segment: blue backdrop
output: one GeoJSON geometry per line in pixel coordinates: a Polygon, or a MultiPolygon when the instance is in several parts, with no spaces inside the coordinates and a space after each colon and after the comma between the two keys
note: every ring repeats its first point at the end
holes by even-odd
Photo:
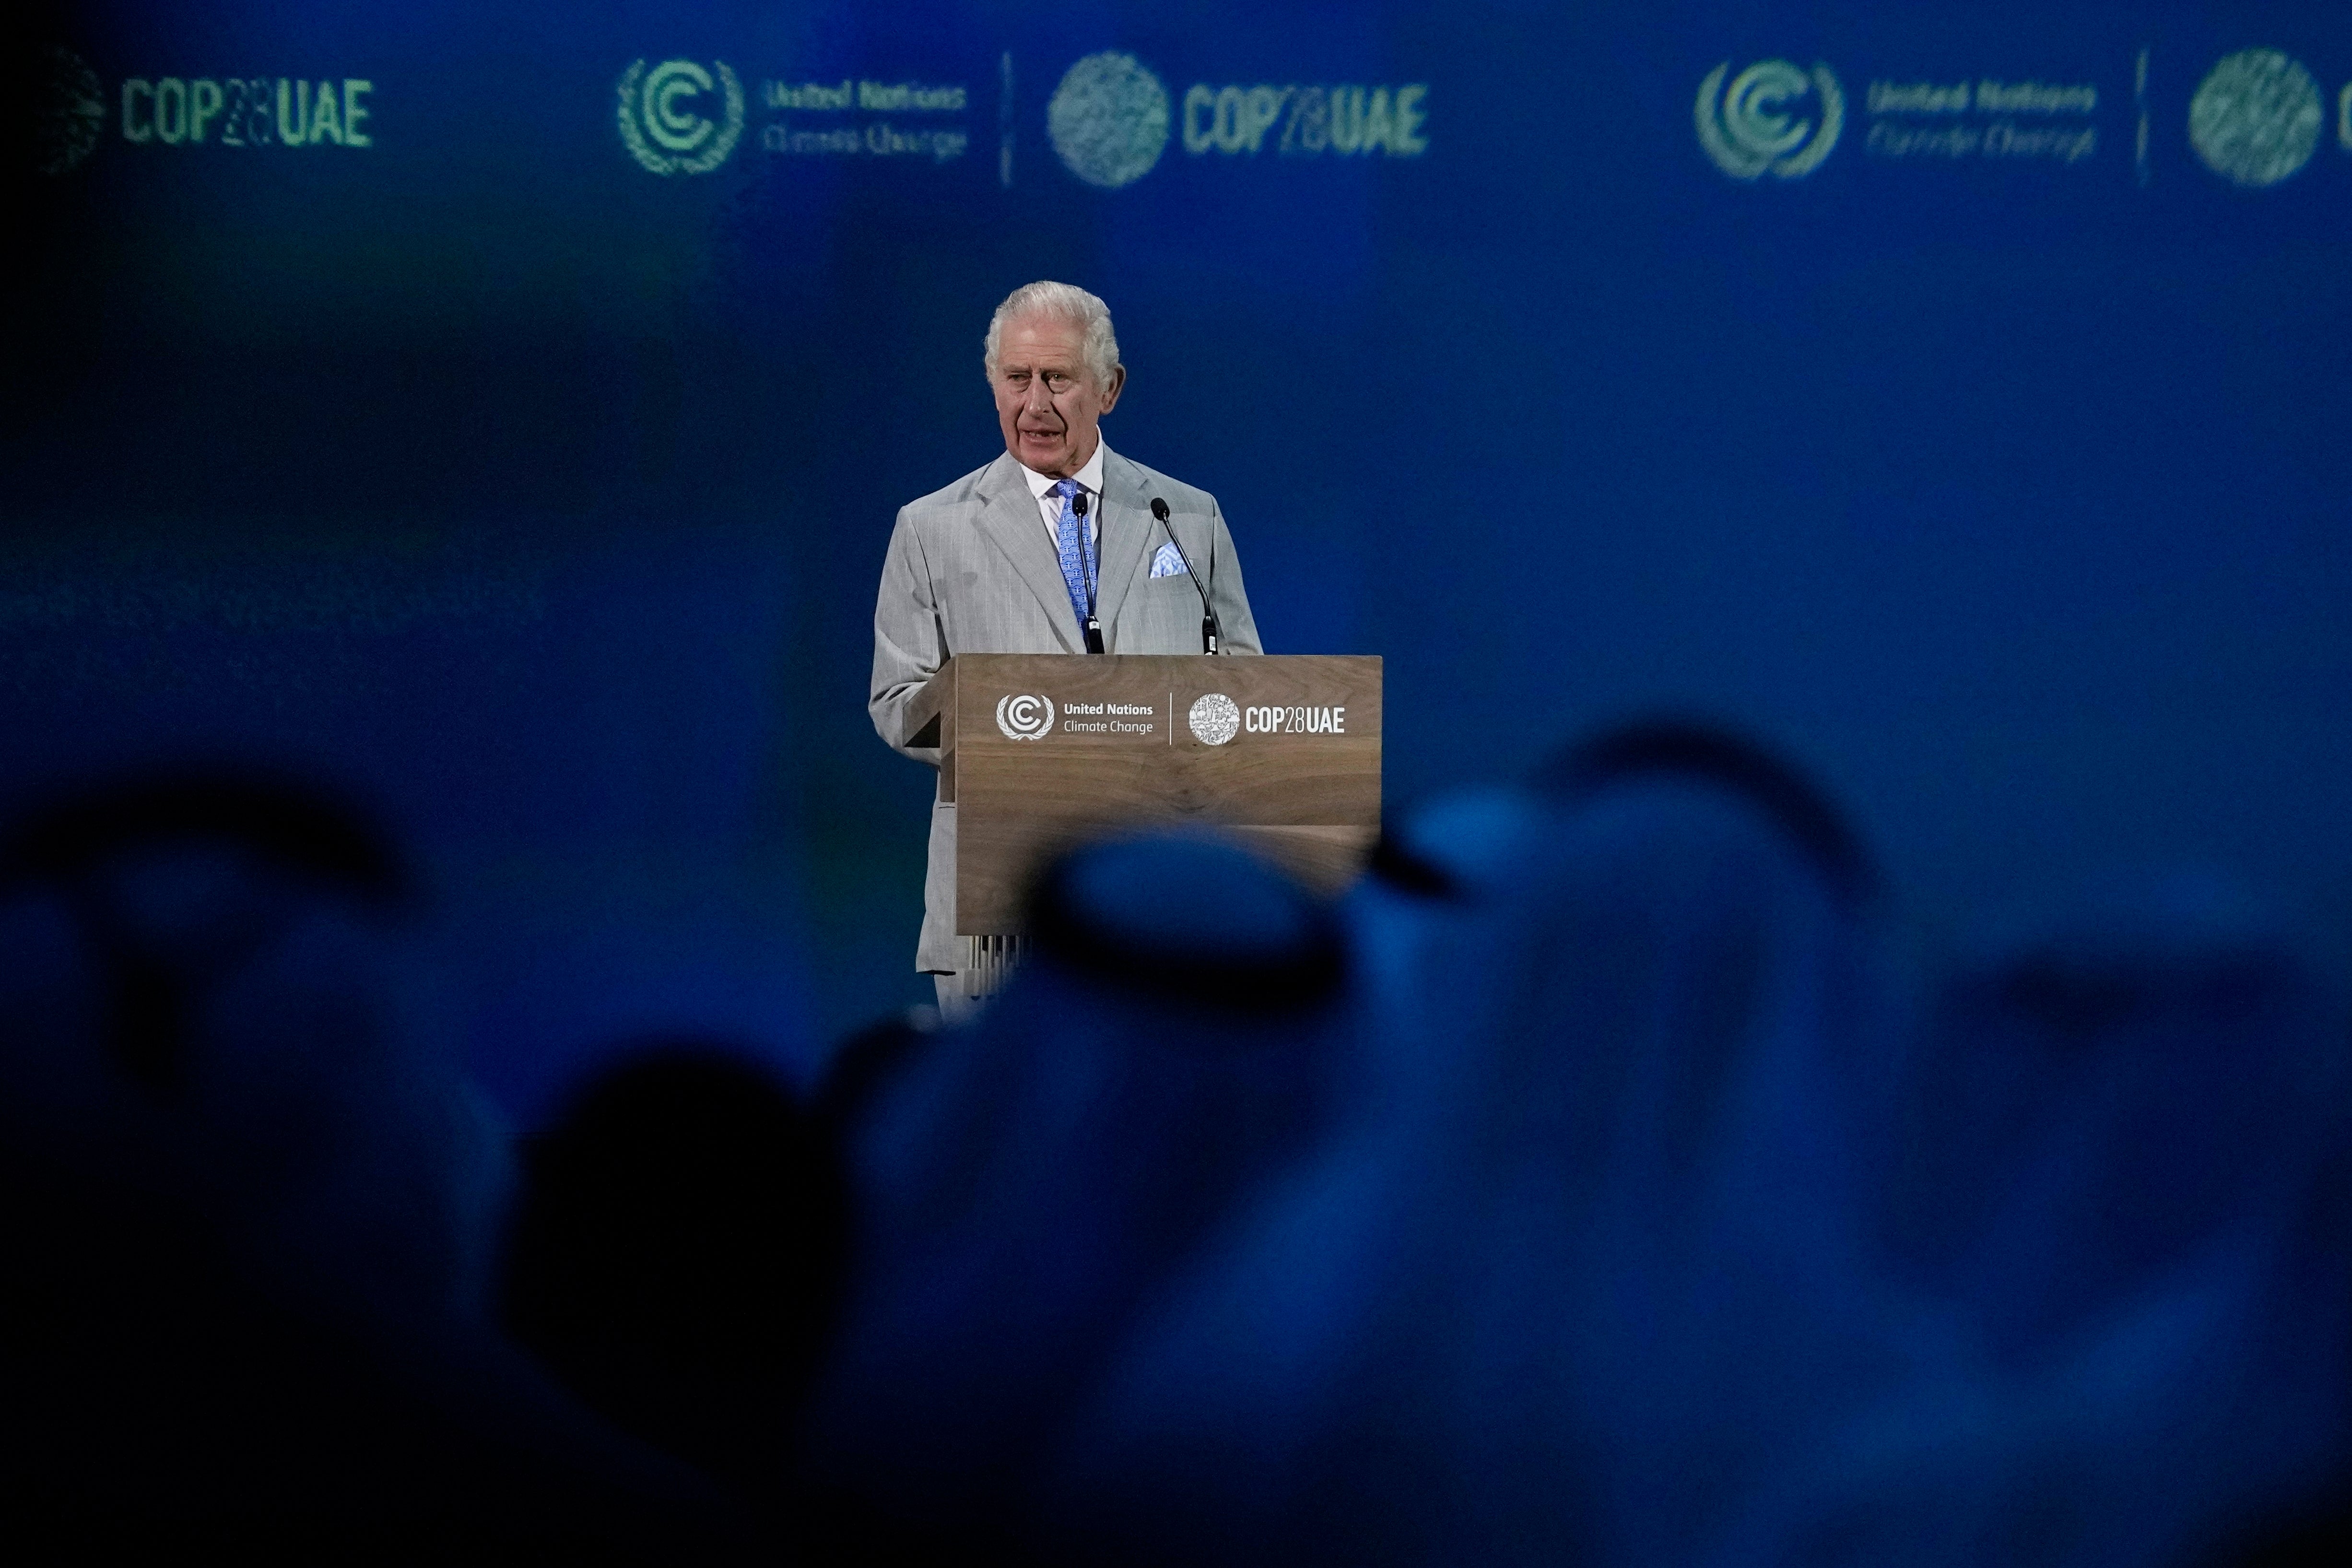
{"type": "Polygon", "coordinates": [[[127,3],[21,7],[9,45],[20,156],[9,177],[25,279],[8,292],[0,714],[8,796],[158,753],[265,755],[356,782],[430,866],[457,1002],[485,1076],[527,1120],[599,1047],[656,1026],[716,1030],[804,1061],[837,1031],[923,994],[910,969],[929,776],[883,749],[864,713],[873,586],[895,509],[998,450],[978,348],[993,301],[1035,277],[1077,281],[1110,300],[1133,379],[1107,432],[1121,450],[1216,492],[1233,521],[1269,649],[1387,655],[1391,801],[1510,771],[1596,722],[1659,707],[1721,715],[1780,742],[1848,805],[1920,931],[1953,942],[2123,868],[2188,862],[2236,874],[2337,940],[2352,926],[2347,422],[2347,222],[2352,212],[2352,23],[2317,5],[1615,5],[977,4],[221,5],[196,14],[127,3]]]}

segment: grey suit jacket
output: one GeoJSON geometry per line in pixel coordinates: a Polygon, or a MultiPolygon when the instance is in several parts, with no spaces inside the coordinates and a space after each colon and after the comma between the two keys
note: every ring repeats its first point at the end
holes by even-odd
{"type": "MultiPolygon", "coordinates": [[[[899,510],[877,595],[869,713],[886,743],[937,768],[937,751],[899,745],[904,711],[914,693],[956,653],[1084,653],[1084,640],[1053,545],[1015,459],[1003,453],[993,462],[899,510]]],[[[1185,574],[1150,578],[1150,563],[1167,536],[1148,509],[1154,496],[1166,500],[1177,538],[1216,606],[1226,653],[1256,654],[1262,651],[1230,533],[1213,496],[1110,452],[1106,454],[1098,520],[1100,562],[1097,607],[1108,653],[1200,653],[1202,609],[1193,580],[1185,574]]],[[[924,913],[916,962],[918,970],[952,972],[963,964],[964,944],[955,934],[955,807],[934,802],[924,913]]]]}

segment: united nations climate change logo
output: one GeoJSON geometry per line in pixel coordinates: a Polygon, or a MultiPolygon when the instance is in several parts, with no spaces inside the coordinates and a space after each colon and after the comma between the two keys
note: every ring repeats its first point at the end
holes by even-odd
{"type": "Polygon", "coordinates": [[[2314,155],[2326,117],[2317,84],[2302,65],[2276,49],[2252,49],[2228,56],[2216,64],[2193,96],[2189,111],[2189,139],[2200,159],[2213,171],[2240,186],[2257,187],[2276,184],[2298,171],[2314,155]]]}
{"type": "Polygon", "coordinates": [[[1002,732],[1010,740],[1039,740],[1052,731],[1055,710],[1050,699],[1040,695],[1019,694],[1001,698],[995,711],[996,721],[1002,732]]]}
{"type": "Polygon", "coordinates": [[[621,138],[633,158],[654,174],[705,174],[718,167],[733,151],[745,125],[745,100],[738,77],[724,61],[712,61],[717,79],[698,62],[683,59],[666,60],[648,71],[642,58],[628,67],[617,82],[617,119],[621,138]]]}
{"type": "Polygon", "coordinates": [[[108,107],[103,87],[94,69],[70,50],[53,45],[42,51],[37,86],[35,167],[41,175],[60,175],[79,165],[96,148],[108,119],[108,107]]]}
{"type": "Polygon", "coordinates": [[[1054,149],[1071,174],[1087,184],[1109,190],[1123,187],[1148,174],[1159,160],[1170,136],[1171,115],[1169,96],[1159,79],[1130,54],[1107,50],[1080,58],[1066,71],[1047,105],[1047,129],[1054,149]]]}
{"type": "Polygon", "coordinates": [[[1731,62],[1720,63],[1702,81],[1695,106],[1697,137],[1707,154],[1725,174],[1740,180],[1754,180],[1768,172],[1783,180],[1807,175],[1831,153],[1842,132],[1845,107],[1837,78],[1825,64],[1816,63],[1809,74],[1787,60],[1772,59],[1751,65],[1725,85],[1731,62]],[[1810,93],[1819,100],[1819,121],[1783,111],[1810,93]]]}
{"type": "Polygon", "coordinates": [[[1227,743],[1239,732],[1242,718],[1240,708],[1230,697],[1221,693],[1211,693],[1199,698],[1189,710],[1187,723],[1193,736],[1206,745],[1218,746],[1227,743]]]}

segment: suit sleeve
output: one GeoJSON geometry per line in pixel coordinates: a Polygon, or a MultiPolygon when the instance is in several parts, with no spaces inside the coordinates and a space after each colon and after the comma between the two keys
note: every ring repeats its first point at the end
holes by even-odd
{"type": "Polygon", "coordinates": [[[1223,636],[1222,649],[1228,654],[1262,654],[1264,649],[1248,600],[1234,542],[1220,508],[1212,500],[1212,563],[1209,571],[1210,599],[1216,611],[1223,636]]]}
{"type": "Polygon", "coordinates": [[[899,744],[905,711],[915,693],[941,668],[950,654],[919,531],[904,509],[899,512],[886,559],[877,595],[869,712],[877,732],[895,751],[936,767],[940,761],[938,748],[911,748],[899,744]]]}

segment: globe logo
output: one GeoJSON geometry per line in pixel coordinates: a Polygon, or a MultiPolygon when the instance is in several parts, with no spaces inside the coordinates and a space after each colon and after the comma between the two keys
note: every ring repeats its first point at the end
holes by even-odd
{"type": "Polygon", "coordinates": [[[617,81],[617,122],[623,143],[639,164],[656,174],[705,174],[718,167],[731,153],[740,136],[745,121],[744,96],[738,77],[724,61],[713,61],[717,78],[695,60],[665,60],[648,71],[642,58],[633,62],[617,81]]]}
{"type": "Polygon", "coordinates": [[[2261,187],[2275,184],[2296,173],[2313,155],[2322,132],[2325,112],[2317,85],[2304,66],[2276,49],[2251,49],[2226,57],[2215,65],[2191,99],[2189,136],[2200,158],[2218,174],[2242,187],[2261,187]]]}
{"type": "Polygon", "coordinates": [[[1171,121],[1170,100],[1160,79],[1132,55],[1109,50],[1082,58],[1067,69],[1047,105],[1047,126],[1050,141],[1065,166],[1082,182],[1105,189],[1118,189],[1139,179],[1154,168],[1169,139],[1171,121]]]}
{"type": "Polygon", "coordinates": [[[96,149],[107,121],[108,107],[102,84],[93,69],[77,55],[61,47],[50,46],[44,51],[37,89],[35,167],[41,175],[60,175],[78,166],[96,149]]]}
{"type": "Polygon", "coordinates": [[[1230,697],[1220,693],[1212,693],[1199,698],[1188,711],[1188,727],[1198,741],[1210,746],[1221,746],[1230,742],[1239,731],[1243,717],[1239,707],[1230,697]]]}
{"type": "Polygon", "coordinates": [[[996,721],[1001,731],[1010,740],[1040,740],[1052,731],[1055,710],[1050,699],[1040,695],[1019,694],[1002,697],[995,710],[996,721]]]}
{"type": "Polygon", "coordinates": [[[1843,129],[1844,105],[1838,79],[1826,65],[1817,62],[1809,74],[1787,60],[1772,59],[1749,66],[1726,84],[1731,62],[1721,63],[1704,78],[1695,105],[1695,122],[1701,145],[1717,166],[1733,178],[1753,181],[1768,172],[1783,180],[1801,178],[1820,165],[1835,145],[1843,129]],[[1787,111],[1810,93],[1818,101],[1818,121],[1787,111]]]}

